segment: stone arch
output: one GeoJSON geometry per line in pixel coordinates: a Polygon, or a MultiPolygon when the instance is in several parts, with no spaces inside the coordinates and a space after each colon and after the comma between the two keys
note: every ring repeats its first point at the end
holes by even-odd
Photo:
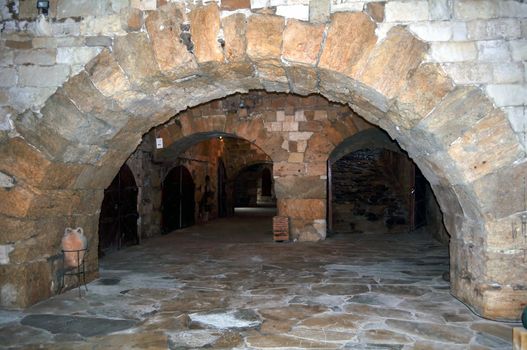
{"type": "MultiPolygon", "coordinates": [[[[83,226],[86,232],[95,232],[102,192],[140,141],[143,134],[186,108],[239,92],[261,89],[301,94],[318,93],[331,100],[347,104],[368,121],[387,131],[410,155],[432,185],[444,213],[448,230],[451,234],[451,266],[452,292],[484,316],[495,318],[517,318],[527,295],[524,278],[527,266],[513,263],[522,257],[510,235],[510,223],[523,208],[523,197],[513,188],[521,186],[527,165],[522,149],[503,112],[495,108],[479,87],[455,86],[437,65],[424,62],[428,47],[402,27],[393,27],[382,40],[375,35],[375,24],[366,13],[334,13],[327,24],[315,24],[264,14],[235,14],[221,19],[216,5],[198,6],[188,14],[178,5],[168,4],[148,13],[145,32],[133,31],[114,39],[112,50],[104,50],[81,71],[50,97],[39,112],[27,111],[15,119],[15,137],[2,138],[0,171],[12,177],[14,185],[0,190],[0,204],[5,242],[17,242],[9,256],[9,263],[1,266],[2,283],[1,304],[8,306],[29,305],[56,292],[53,279],[61,231],[64,226],[83,226]],[[180,25],[184,22],[190,23],[194,50],[180,41],[180,25]],[[223,44],[217,43],[221,28],[223,32],[223,44]]],[[[92,279],[96,274],[97,262],[93,255],[87,257],[92,279]]],[[[250,121],[244,133],[249,140],[253,139],[250,121]]],[[[92,233],[90,243],[96,243],[92,233]]]]}

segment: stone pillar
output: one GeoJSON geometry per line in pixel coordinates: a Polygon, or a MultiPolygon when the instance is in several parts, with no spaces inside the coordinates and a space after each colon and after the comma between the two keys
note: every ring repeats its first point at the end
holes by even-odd
{"type": "Polygon", "coordinates": [[[326,180],[318,176],[300,175],[296,176],[284,175],[280,176],[281,169],[279,167],[275,172],[275,188],[277,199],[278,215],[290,217],[290,239],[294,240],[309,241],[316,241],[325,239],[326,235],[326,180]]]}

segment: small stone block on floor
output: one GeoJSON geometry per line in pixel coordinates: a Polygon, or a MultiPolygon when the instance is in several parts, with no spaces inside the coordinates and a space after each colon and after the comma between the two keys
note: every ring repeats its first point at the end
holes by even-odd
{"type": "Polygon", "coordinates": [[[284,216],[276,216],[274,217],[273,218],[273,232],[274,240],[275,242],[288,241],[289,239],[289,218],[284,216]]]}
{"type": "Polygon", "coordinates": [[[514,328],[513,329],[513,349],[516,350],[527,350],[527,329],[520,327],[516,327],[514,328]]]}

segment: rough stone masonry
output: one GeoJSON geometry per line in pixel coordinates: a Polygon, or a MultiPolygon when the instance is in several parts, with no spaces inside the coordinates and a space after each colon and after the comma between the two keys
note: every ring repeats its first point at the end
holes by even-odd
{"type": "MultiPolygon", "coordinates": [[[[525,251],[527,240],[513,232],[526,205],[522,193],[527,165],[525,151],[526,53],[526,4],[519,1],[429,0],[403,1],[330,1],[328,11],[309,23],[309,1],[226,1],[201,5],[168,1],[137,0],[101,1],[52,1],[49,16],[37,18],[35,8],[27,1],[2,0],[1,4],[0,71],[0,196],[1,245],[5,252],[0,267],[0,305],[12,307],[28,306],[57,292],[57,255],[61,232],[66,226],[85,227],[91,246],[97,246],[97,222],[103,191],[149,129],[164,122],[185,109],[239,92],[259,89],[305,95],[314,93],[350,106],[357,115],[387,131],[409,154],[429,181],[441,207],[450,236],[452,292],[484,316],[497,319],[516,319],[527,300],[525,251]]],[[[253,142],[266,126],[250,124],[238,134],[253,142]]],[[[324,222],[318,217],[308,217],[304,226],[324,235],[324,222]]],[[[92,279],[97,275],[97,258],[92,255],[87,260],[92,279]]],[[[287,165],[298,162],[301,156],[287,150],[287,165]]],[[[293,213],[293,207],[282,204],[280,214],[293,213]]],[[[269,147],[281,147],[282,141],[269,139],[269,147]]],[[[289,201],[305,201],[291,191],[289,201]]],[[[297,142],[307,136],[299,131],[297,142]]],[[[207,125],[211,132],[219,125],[207,125]]]]}

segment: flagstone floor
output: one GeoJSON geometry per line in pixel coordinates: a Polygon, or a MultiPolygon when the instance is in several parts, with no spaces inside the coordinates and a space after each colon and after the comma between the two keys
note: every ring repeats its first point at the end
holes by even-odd
{"type": "Polygon", "coordinates": [[[449,294],[449,284],[441,277],[448,269],[448,249],[422,233],[387,235],[338,235],[316,243],[272,243],[270,216],[247,211],[234,218],[224,219],[176,231],[168,235],[146,240],[139,246],[129,247],[101,259],[101,278],[88,284],[88,290],[80,299],[76,289],[45,301],[25,310],[0,310],[0,348],[54,349],[308,349],[511,349],[511,324],[488,321],[475,315],[464,305],[449,294]]]}

